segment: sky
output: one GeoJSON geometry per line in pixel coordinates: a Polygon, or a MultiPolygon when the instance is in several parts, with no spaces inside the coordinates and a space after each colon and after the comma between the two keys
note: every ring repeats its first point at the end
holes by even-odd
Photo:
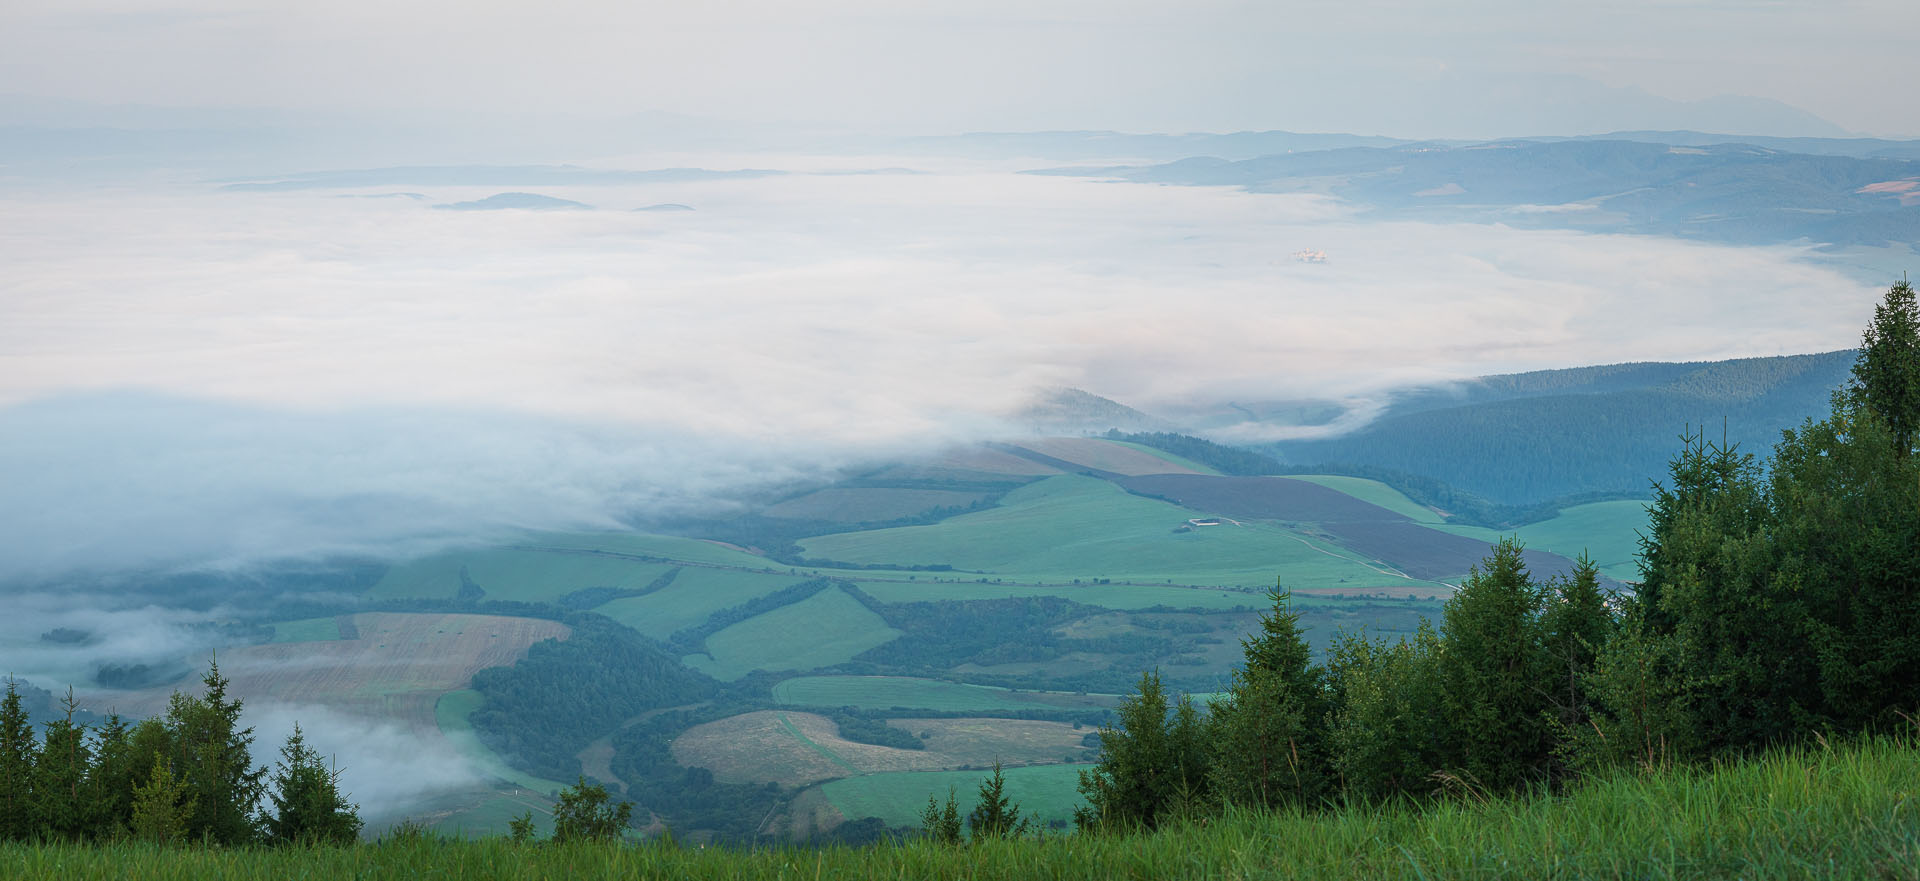
{"type": "Polygon", "coordinates": [[[12,0],[0,8],[0,91],[16,98],[184,108],[250,108],[287,114],[366,113],[435,118],[534,113],[605,117],[659,110],[735,122],[897,133],[1090,128],[1135,131],[1289,130],[1470,138],[1666,127],[1691,119],[1738,133],[1920,135],[1920,93],[1902,87],[1920,7],[1905,0],[1622,0],[1605,3],[1469,0],[1454,2],[1042,0],[734,0],[706,3],[459,0],[347,0],[307,4],[195,0],[12,0]],[[1738,95],[1785,105],[1730,110],[1696,102],[1738,95]]]}

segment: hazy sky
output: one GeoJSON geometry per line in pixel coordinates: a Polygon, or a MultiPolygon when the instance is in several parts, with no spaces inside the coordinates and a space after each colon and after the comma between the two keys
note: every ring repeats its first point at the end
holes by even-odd
{"type": "MultiPolygon", "coordinates": [[[[1687,119],[1663,103],[1736,95],[1779,100],[1854,132],[1920,136],[1920,92],[1911,88],[1911,35],[1920,23],[1920,5],[1907,0],[1617,0],[1601,3],[1477,0],[1451,2],[1040,0],[734,0],[730,2],[421,0],[334,0],[326,3],[118,0],[12,0],[0,6],[0,93],[95,102],[456,114],[547,111],[603,115],[659,110],[746,121],[778,121],[882,131],[1097,128],[1143,131],[1282,129],[1461,137],[1582,133],[1575,128],[1676,127],[1687,119]]],[[[1775,122],[1746,133],[1809,134],[1806,126],[1775,122]]]]}

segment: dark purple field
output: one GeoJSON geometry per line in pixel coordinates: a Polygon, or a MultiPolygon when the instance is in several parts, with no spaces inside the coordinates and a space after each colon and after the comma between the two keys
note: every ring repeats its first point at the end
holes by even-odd
{"type": "MultiPolygon", "coordinates": [[[[1396,522],[1326,522],[1324,527],[1340,544],[1359,553],[1387,563],[1417,579],[1433,580],[1460,576],[1482,561],[1491,551],[1490,545],[1481,540],[1440,532],[1404,520],[1396,522]]],[[[1573,563],[1565,557],[1542,551],[1526,550],[1523,557],[1535,580],[1540,581],[1551,575],[1571,573],[1573,563]]]]}

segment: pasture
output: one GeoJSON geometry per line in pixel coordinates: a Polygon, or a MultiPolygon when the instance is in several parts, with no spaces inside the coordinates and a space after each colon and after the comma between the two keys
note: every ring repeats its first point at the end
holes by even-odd
{"type": "Polygon", "coordinates": [[[911,718],[891,719],[887,724],[919,736],[928,754],[939,757],[939,767],[953,768],[990,766],[996,760],[1008,766],[1019,766],[1091,760],[1094,756],[1083,744],[1084,737],[1096,729],[1062,722],[976,717],[972,718],[911,718]]]}
{"type": "Polygon", "coordinates": [[[883,603],[949,600],[972,600],[1035,596],[1054,596],[1085,604],[1116,610],[1132,610],[1160,606],[1222,610],[1264,607],[1261,591],[1273,584],[1272,575],[1260,588],[1216,589],[1177,586],[1170,583],[1146,584],[994,583],[970,579],[963,576],[923,575],[913,581],[857,582],[861,590],[883,603]]]}
{"type": "Polygon", "coordinates": [[[1601,574],[1618,581],[1638,581],[1639,535],[1648,528],[1647,500],[1614,500],[1575,506],[1564,509],[1554,518],[1525,526],[1507,533],[1477,527],[1459,526],[1439,527],[1446,531],[1491,542],[1505,535],[1516,535],[1528,548],[1550,552],[1573,559],[1584,551],[1598,564],[1601,574]]]}
{"type": "MultiPolygon", "coordinates": [[[[930,795],[943,803],[951,788],[963,817],[978,803],[977,789],[990,772],[974,770],[970,771],[914,771],[870,774],[828,781],[819,788],[842,816],[851,818],[878,816],[890,825],[917,827],[930,795]]],[[[1084,764],[1054,764],[1004,769],[1007,796],[1021,808],[1022,814],[1042,823],[1053,821],[1071,822],[1073,810],[1085,802],[1076,790],[1079,771],[1092,767],[1084,764]]]]}
{"type": "Polygon", "coordinates": [[[915,677],[834,675],[797,677],[782,681],[773,687],[773,700],[784,705],[832,708],[847,707],[880,710],[893,709],[976,712],[1008,711],[1028,709],[1102,709],[1114,706],[1118,696],[1010,690],[996,687],[963,684],[915,677]]]}
{"type": "Polygon", "coordinates": [[[670,585],[647,595],[613,600],[593,610],[655,639],[665,640],[677,631],[704,623],[715,613],[807,580],[808,575],[774,574],[694,566],[686,566],[670,585]]]}
{"type": "Polygon", "coordinates": [[[1155,474],[1118,479],[1114,482],[1127,490],[1160,497],[1186,508],[1206,514],[1233,518],[1309,522],[1396,521],[1405,519],[1401,514],[1316,483],[1277,476],[1223,476],[1155,474]]]}
{"type": "Polygon", "coordinates": [[[838,664],[898,637],[901,632],[890,627],[885,620],[838,588],[829,588],[802,600],[753,617],[720,630],[706,639],[707,654],[685,657],[682,663],[723,681],[733,681],[755,670],[807,670],[838,664]]]}
{"type": "Polygon", "coordinates": [[[1277,574],[1300,586],[1389,583],[1391,578],[1362,563],[1316,546],[1303,535],[1276,525],[1260,523],[1182,529],[1195,512],[1172,504],[1135,496],[1106,481],[1078,475],[1060,475],[1015,489],[994,508],[949,519],[938,524],[836,534],[800,540],[808,556],[867,564],[949,564],[957,569],[986,571],[1024,581],[1061,581],[1075,578],[1262,587],[1272,584],[1277,574]]]}

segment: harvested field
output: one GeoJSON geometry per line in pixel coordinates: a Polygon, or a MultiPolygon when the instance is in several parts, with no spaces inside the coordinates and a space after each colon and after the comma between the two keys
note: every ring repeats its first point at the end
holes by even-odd
{"type": "MultiPolygon", "coordinates": [[[[1436,580],[1462,577],[1492,552],[1489,541],[1445,533],[1407,521],[1392,522],[1331,522],[1323,525],[1344,547],[1382,561],[1417,579],[1436,580]]],[[[1534,578],[1543,579],[1551,575],[1571,573],[1572,562],[1564,557],[1542,551],[1526,550],[1523,556],[1534,578]]]]}
{"type": "Polygon", "coordinates": [[[1406,515],[1357,499],[1352,495],[1311,482],[1278,476],[1239,477],[1196,475],[1154,474],[1117,479],[1113,481],[1129,491],[1171,500],[1177,505],[1199,512],[1233,518],[1311,522],[1406,521],[1406,515]]]}
{"type": "MultiPolygon", "coordinates": [[[[517,662],[533,643],[550,638],[563,638],[571,632],[564,624],[540,619],[464,614],[416,613],[364,613],[343,617],[339,631],[358,630],[358,638],[254,645],[223,651],[219,656],[221,672],[231,680],[230,693],[249,703],[274,702],[321,705],[346,713],[394,721],[434,744],[440,740],[433,706],[442,693],[465,687],[477,670],[517,662]]],[[[174,686],[133,691],[93,692],[82,697],[86,706],[113,707],[124,715],[142,717],[162,712],[174,686]]]]}
{"type": "Polygon", "coordinates": [[[902,519],[945,508],[966,508],[988,497],[986,493],[944,490],[885,488],[845,488],[835,487],[820,490],[770,506],[762,513],[767,517],[827,521],[843,523],[879,522],[902,519]]]}
{"type": "Polygon", "coordinates": [[[1199,474],[1197,470],[1136,446],[1116,443],[1096,438],[1043,438],[1021,441],[1016,446],[1049,457],[1092,469],[1126,475],[1173,474],[1199,474]]]}
{"type": "Polygon", "coordinates": [[[674,740],[671,749],[674,759],[682,765],[709,768],[721,782],[778,783],[788,786],[800,786],[828,779],[881,771],[942,768],[940,756],[924,752],[856,743],[841,738],[836,725],[824,716],[792,711],[757,711],[693,727],[674,740]]]}
{"type": "Polygon", "coordinates": [[[902,771],[955,769],[990,766],[996,759],[1009,766],[1054,763],[1081,756],[1083,737],[1093,729],[1077,730],[1064,723],[986,718],[960,719],[904,719],[889,723],[914,733],[927,733],[925,750],[906,750],[849,741],[841,737],[833,721],[817,714],[792,711],[756,711],[693,727],[674,740],[671,749],[674,759],[682,765],[709,768],[722,782],[777,783],[794,787],[847,776],[902,771]]]}

